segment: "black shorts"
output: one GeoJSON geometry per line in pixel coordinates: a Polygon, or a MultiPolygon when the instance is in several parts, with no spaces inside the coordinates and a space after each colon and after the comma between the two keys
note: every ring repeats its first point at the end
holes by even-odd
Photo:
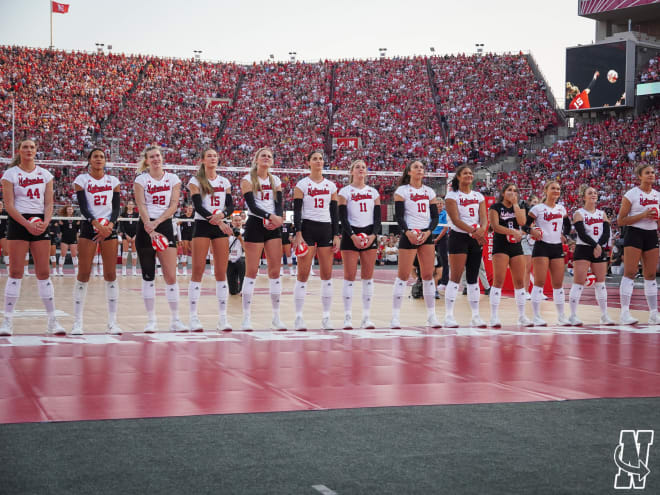
{"type": "Polygon", "coordinates": [[[643,251],[651,250],[659,247],[657,232],[656,230],[646,230],[631,226],[626,229],[624,236],[624,248],[628,246],[637,248],[643,251]]]}
{"type": "MultiPolygon", "coordinates": [[[[33,242],[45,240],[49,240],[51,239],[47,228],[41,236],[35,236],[30,234],[24,226],[20,224],[11,217],[8,218],[7,239],[10,240],[21,240],[29,242],[33,242]]],[[[38,217],[44,219],[44,214],[23,214],[23,218],[38,217]]]]}
{"type": "Polygon", "coordinates": [[[291,242],[290,237],[290,233],[287,229],[286,233],[283,229],[281,233],[282,244],[284,245],[292,243],[291,242]]]}
{"type": "MultiPolygon", "coordinates": [[[[153,249],[151,237],[145,232],[143,222],[140,220],[137,227],[136,239],[135,244],[137,249],[149,248],[153,249]]],[[[174,247],[176,246],[172,223],[171,220],[167,220],[157,226],[155,230],[166,237],[168,241],[168,247],[174,247]]]]}
{"type": "MultiPolygon", "coordinates": [[[[377,249],[377,244],[376,239],[368,246],[366,248],[358,249],[353,242],[350,236],[343,232],[340,245],[340,250],[361,251],[366,251],[372,249],[377,249]]],[[[365,227],[353,227],[353,232],[356,234],[363,233],[369,235],[373,234],[373,225],[365,227]]]]}
{"type": "Polygon", "coordinates": [[[508,242],[505,238],[493,237],[493,247],[492,254],[505,254],[511,258],[516,256],[523,255],[523,250],[521,242],[514,243],[508,242]]]}
{"type": "Polygon", "coordinates": [[[320,222],[303,219],[301,230],[303,239],[308,246],[329,247],[333,245],[332,224],[329,222],[320,222]]]}
{"type": "Polygon", "coordinates": [[[281,232],[281,228],[270,230],[265,227],[261,218],[249,215],[244,227],[243,238],[245,242],[258,243],[264,243],[273,239],[281,239],[282,234],[281,232]]]}
{"type": "Polygon", "coordinates": [[[417,249],[422,246],[429,244],[433,244],[433,234],[429,235],[425,242],[422,244],[416,245],[418,244],[412,244],[409,240],[407,236],[402,232],[400,236],[399,245],[399,249],[417,249]]]}
{"type": "Polygon", "coordinates": [[[63,243],[70,245],[74,245],[77,244],[77,237],[74,233],[74,235],[63,235],[61,238],[60,242],[63,243]]]}
{"type": "MultiPolygon", "coordinates": [[[[80,227],[80,238],[83,239],[93,240],[97,234],[94,230],[94,228],[90,222],[86,220],[82,220],[80,227]]],[[[116,223],[111,234],[104,240],[112,240],[117,239],[116,223]]]]}
{"type": "Polygon", "coordinates": [[[592,263],[596,263],[607,262],[608,258],[609,258],[607,253],[604,249],[599,258],[594,258],[593,253],[594,247],[586,245],[581,245],[577,244],[575,248],[574,255],[574,261],[583,260],[588,261],[592,263]]]}
{"type": "Polygon", "coordinates": [[[223,237],[227,238],[229,236],[227,234],[223,233],[219,226],[211,224],[205,220],[200,220],[198,219],[194,222],[192,238],[199,237],[212,239],[223,238],[223,237]]]}
{"type": "MultiPolygon", "coordinates": [[[[194,236],[195,238],[195,229],[196,225],[199,220],[195,220],[192,226],[188,228],[185,228],[181,227],[180,229],[180,233],[181,239],[179,240],[186,241],[191,241],[194,236]]],[[[203,237],[207,237],[209,236],[203,235],[203,237]]]]}
{"type": "Polygon", "coordinates": [[[532,258],[537,257],[546,257],[550,259],[563,258],[564,254],[561,243],[553,244],[542,241],[536,241],[533,248],[532,253],[532,258]]]}
{"type": "Polygon", "coordinates": [[[482,247],[473,237],[468,234],[452,230],[449,232],[448,249],[448,254],[469,254],[475,250],[482,251],[482,247]]]}
{"type": "Polygon", "coordinates": [[[57,237],[55,235],[51,235],[50,238],[50,242],[51,246],[56,246],[58,244],[57,237]]]}

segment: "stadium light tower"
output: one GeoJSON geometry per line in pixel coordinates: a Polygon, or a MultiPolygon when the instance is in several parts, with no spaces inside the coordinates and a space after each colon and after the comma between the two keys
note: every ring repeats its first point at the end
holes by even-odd
{"type": "Polygon", "coordinates": [[[435,53],[435,49],[432,45],[430,48],[430,51],[431,53],[435,53]]]}
{"type": "Polygon", "coordinates": [[[106,45],[103,43],[95,43],[95,44],[97,48],[97,53],[99,54],[103,53],[103,47],[106,45]]]}
{"type": "Polygon", "coordinates": [[[296,60],[296,58],[297,52],[293,51],[289,52],[288,53],[290,57],[291,62],[295,62],[296,60]]]}
{"type": "Polygon", "coordinates": [[[476,49],[476,53],[479,55],[481,55],[483,52],[484,44],[482,43],[476,43],[475,45],[476,49]]]}
{"type": "Polygon", "coordinates": [[[195,60],[199,61],[201,57],[202,51],[203,50],[193,50],[195,60]]]}
{"type": "Polygon", "coordinates": [[[387,48],[379,48],[380,58],[385,58],[387,50],[387,48]]]}

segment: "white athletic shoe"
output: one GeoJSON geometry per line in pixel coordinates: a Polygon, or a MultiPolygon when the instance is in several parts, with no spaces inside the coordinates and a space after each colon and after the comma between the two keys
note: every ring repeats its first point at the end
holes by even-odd
{"type": "Polygon", "coordinates": [[[606,313],[605,315],[601,315],[600,320],[600,324],[603,325],[615,325],[615,321],[610,318],[606,313]]]}
{"type": "Polygon", "coordinates": [[[626,311],[627,312],[622,312],[620,318],[620,323],[623,325],[634,325],[638,323],[638,319],[634,318],[630,313],[626,311]]]}
{"type": "Polygon", "coordinates": [[[63,269],[61,266],[58,270],[58,276],[62,276],[64,275],[63,270],[63,269]]]}
{"type": "Polygon", "coordinates": [[[6,317],[5,317],[0,325],[0,336],[11,336],[13,333],[13,324],[11,319],[6,317]]]}
{"type": "Polygon", "coordinates": [[[154,333],[158,331],[157,322],[156,320],[149,320],[143,330],[144,333],[154,333]]]}
{"type": "Polygon", "coordinates": [[[490,327],[493,328],[501,328],[502,326],[502,325],[501,321],[497,318],[491,318],[489,324],[490,327]]]}
{"type": "Polygon", "coordinates": [[[82,320],[75,320],[72,327],[71,334],[72,335],[83,335],[84,331],[83,330],[83,324],[82,320]]]}
{"type": "Polygon", "coordinates": [[[321,323],[322,329],[325,330],[334,330],[334,326],[332,322],[329,317],[323,317],[321,323]]]}
{"type": "Polygon", "coordinates": [[[66,331],[65,330],[59,323],[55,318],[49,318],[47,326],[47,334],[50,335],[66,335],[66,331]]]}
{"type": "Polygon", "coordinates": [[[438,320],[435,314],[434,314],[427,316],[426,326],[434,328],[440,328],[442,325],[438,320]]]}
{"type": "Polygon", "coordinates": [[[446,328],[457,328],[460,326],[452,315],[446,315],[445,317],[443,326],[446,328]]]}
{"type": "Polygon", "coordinates": [[[534,325],[533,321],[529,319],[526,315],[523,315],[518,318],[518,324],[521,326],[526,327],[530,327],[534,325]]]}
{"type": "Polygon", "coordinates": [[[163,272],[162,271],[162,267],[158,267],[157,270],[157,274],[158,276],[162,276],[163,272]]]}
{"type": "Polygon", "coordinates": [[[540,317],[535,316],[533,319],[533,326],[547,326],[547,322],[540,317]]]}
{"type": "Polygon", "coordinates": [[[122,330],[116,322],[112,322],[107,324],[106,333],[112,335],[120,335],[124,332],[122,330]]]}
{"type": "Polygon", "coordinates": [[[343,326],[342,328],[345,329],[353,329],[352,321],[352,317],[350,314],[346,314],[348,315],[345,315],[343,326]]]}
{"type": "Polygon", "coordinates": [[[191,332],[202,332],[204,331],[203,326],[197,315],[194,315],[190,317],[190,328],[191,332]]]}
{"type": "Polygon", "coordinates": [[[390,324],[390,328],[393,329],[399,329],[401,328],[401,324],[399,318],[397,317],[392,317],[390,324]]]}
{"type": "Polygon", "coordinates": [[[251,320],[249,316],[245,316],[242,321],[241,330],[248,332],[250,332],[254,330],[251,320]]]}
{"type": "Polygon", "coordinates": [[[471,326],[473,327],[482,328],[486,328],[487,326],[486,322],[478,315],[472,317],[471,322],[471,326]]]}
{"type": "Polygon", "coordinates": [[[572,324],[571,320],[564,315],[558,315],[557,321],[559,326],[571,326],[572,324]]]}
{"type": "Polygon", "coordinates": [[[287,330],[287,326],[283,323],[279,317],[274,317],[271,322],[271,327],[273,330],[280,331],[285,331],[287,330]]]}
{"type": "Polygon", "coordinates": [[[188,271],[187,266],[184,266],[183,269],[183,276],[187,276],[188,275],[188,271]]]}
{"type": "Polygon", "coordinates": [[[531,294],[528,292],[526,292],[525,295],[525,299],[527,300],[531,300],[531,294]]]}
{"type": "Polygon", "coordinates": [[[134,267],[132,269],[132,276],[138,276],[137,269],[138,268],[134,267]]]}
{"type": "Polygon", "coordinates": [[[233,330],[226,317],[226,315],[222,315],[224,316],[220,316],[215,330],[225,332],[230,332],[233,330]]]}
{"type": "Polygon", "coordinates": [[[360,327],[366,329],[373,329],[375,328],[375,324],[367,318],[363,318],[361,322],[360,327]]]}
{"type": "Polygon", "coordinates": [[[170,326],[169,330],[173,332],[188,332],[189,328],[179,319],[174,319],[176,320],[172,320],[170,326]]]}
{"type": "Polygon", "coordinates": [[[127,270],[125,266],[122,269],[122,276],[127,276],[127,270]]]}
{"type": "Polygon", "coordinates": [[[295,277],[296,275],[296,270],[292,268],[291,267],[289,275],[292,277],[295,277]]]}
{"type": "Polygon", "coordinates": [[[294,329],[297,331],[306,331],[307,327],[302,316],[296,316],[294,323],[294,329]]]}
{"type": "Polygon", "coordinates": [[[652,313],[649,316],[648,324],[651,325],[660,325],[660,314],[656,311],[652,313]]]}
{"type": "Polygon", "coordinates": [[[575,315],[571,315],[568,320],[571,326],[582,326],[583,324],[583,322],[575,315]]]}

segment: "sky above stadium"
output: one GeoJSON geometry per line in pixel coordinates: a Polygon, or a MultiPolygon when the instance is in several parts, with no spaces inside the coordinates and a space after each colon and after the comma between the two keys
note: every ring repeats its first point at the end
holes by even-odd
{"type": "MultiPolygon", "coordinates": [[[[387,57],[431,54],[431,46],[437,54],[475,53],[475,44],[483,44],[485,51],[503,52],[532,51],[561,105],[564,81],[566,46],[592,43],[595,31],[594,21],[577,17],[577,0],[461,0],[457,1],[417,0],[400,1],[388,0],[337,0],[322,2],[306,0],[255,1],[197,0],[60,0],[70,5],[68,14],[53,14],[53,44],[57,49],[95,51],[97,42],[112,46],[112,53],[135,53],[186,58],[194,57],[194,50],[201,50],[202,59],[247,63],[266,60],[272,54],[275,60],[290,60],[290,52],[295,52],[298,60],[315,61],[321,59],[370,58],[379,57],[379,48],[387,48],[387,57]]],[[[50,43],[50,0],[0,0],[0,44],[47,48],[50,43]]]]}

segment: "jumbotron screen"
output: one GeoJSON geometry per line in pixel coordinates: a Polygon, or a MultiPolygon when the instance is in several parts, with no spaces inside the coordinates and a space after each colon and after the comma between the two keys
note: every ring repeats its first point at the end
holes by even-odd
{"type": "Polygon", "coordinates": [[[625,85],[626,81],[626,42],[611,43],[568,48],[566,52],[566,68],[565,109],[570,110],[583,110],[626,105],[625,85]]]}

